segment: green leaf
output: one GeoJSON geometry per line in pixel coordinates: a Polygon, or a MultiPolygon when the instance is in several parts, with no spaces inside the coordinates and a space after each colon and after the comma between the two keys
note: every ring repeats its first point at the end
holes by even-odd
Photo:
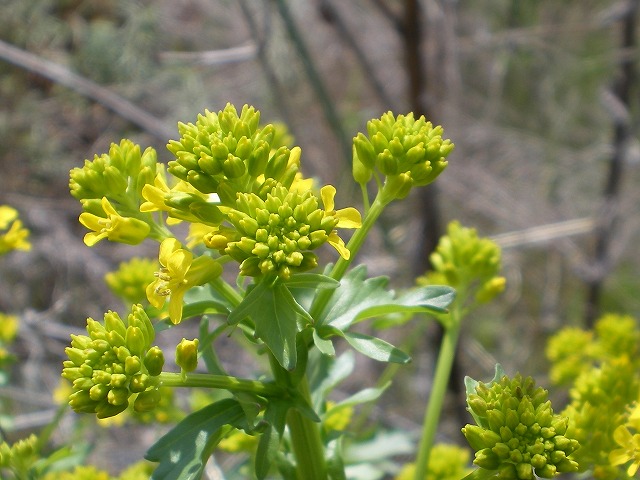
{"type": "Polygon", "coordinates": [[[332,480],[347,480],[343,458],[343,435],[337,438],[328,442],[326,451],[327,461],[327,470],[332,480]]]}
{"type": "Polygon", "coordinates": [[[312,394],[313,407],[320,410],[324,402],[328,395],[336,386],[349,377],[355,368],[355,356],[353,350],[347,350],[338,357],[317,356],[308,372],[309,384],[312,394]]]}
{"type": "Polygon", "coordinates": [[[330,328],[324,327],[323,330],[330,330],[332,334],[343,337],[352,347],[361,353],[375,360],[392,363],[396,363],[405,364],[411,362],[411,357],[391,344],[379,338],[356,332],[344,332],[336,328],[330,328]]]}
{"type": "Polygon", "coordinates": [[[340,282],[328,276],[314,273],[300,273],[291,276],[289,280],[285,281],[285,284],[290,288],[307,288],[314,289],[329,288],[334,289],[340,286],[340,282]]]}
{"type": "Polygon", "coordinates": [[[227,327],[226,325],[222,325],[216,328],[213,332],[209,332],[209,321],[207,317],[202,317],[200,324],[199,333],[200,343],[199,348],[203,359],[207,368],[208,373],[223,375],[228,375],[218,358],[213,347],[213,342],[227,327]]]}
{"type": "Polygon", "coordinates": [[[148,449],[145,459],[160,463],[152,475],[151,480],[195,480],[201,478],[206,462],[213,448],[220,439],[220,429],[226,425],[231,425],[241,428],[245,427],[244,423],[245,414],[239,403],[234,399],[223,399],[187,416],[177,425],[148,449]]]}
{"type": "Polygon", "coordinates": [[[391,384],[391,380],[381,387],[373,388],[366,388],[347,398],[334,405],[331,409],[326,412],[327,415],[336,410],[347,407],[361,405],[361,404],[373,402],[380,398],[384,392],[388,389],[391,384]]]}
{"type": "MultiPolygon", "coordinates": [[[[470,395],[477,393],[475,388],[481,383],[468,376],[464,376],[464,381],[466,394],[467,401],[470,395]]],[[[494,377],[487,385],[491,385],[492,384],[500,381],[506,374],[501,364],[495,364],[494,377]]],[[[486,427],[487,423],[486,419],[478,417],[472,409],[469,406],[467,409],[474,419],[477,425],[486,427]]]]}
{"type": "Polygon", "coordinates": [[[310,322],[311,318],[307,312],[297,303],[285,285],[281,283],[269,286],[265,282],[261,282],[248,292],[244,299],[231,313],[228,318],[229,323],[236,324],[249,316],[255,324],[255,335],[263,341],[283,368],[292,371],[296,365],[296,334],[305,326],[304,322],[299,325],[298,320],[302,319],[310,322]]]}
{"type": "Polygon", "coordinates": [[[264,479],[268,474],[276,458],[280,451],[280,443],[284,430],[286,419],[286,415],[290,407],[290,403],[279,400],[273,400],[268,405],[263,418],[268,422],[268,426],[265,431],[261,436],[257,447],[255,463],[255,472],[258,479],[264,479]]]}
{"type": "Polygon", "coordinates": [[[353,323],[369,318],[396,313],[421,313],[425,312],[440,313],[446,313],[446,308],[453,300],[455,296],[455,290],[447,286],[426,286],[420,288],[414,289],[400,296],[391,303],[387,304],[373,306],[360,311],[358,315],[354,319],[353,323]]]}
{"type": "Polygon", "coordinates": [[[498,479],[498,470],[487,470],[479,468],[463,478],[462,480],[481,480],[498,479]]]}
{"type": "Polygon", "coordinates": [[[329,339],[325,339],[319,336],[317,331],[314,327],[313,332],[313,341],[315,345],[321,353],[330,357],[335,356],[335,349],[331,340],[329,339]]]}
{"type": "Polygon", "coordinates": [[[317,324],[322,325],[330,325],[344,331],[353,324],[366,319],[389,314],[426,312],[439,313],[446,312],[446,307],[454,300],[455,292],[452,288],[445,286],[427,286],[414,289],[396,298],[394,292],[386,289],[388,282],[388,277],[377,277],[366,279],[366,266],[358,266],[351,271],[343,278],[338,295],[332,297],[327,308],[317,324]]]}
{"type": "Polygon", "coordinates": [[[388,277],[377,277],[366,280],[366,266],[360,265],[346,274],[341,281],[339,293],[332,296],[324,313],[317,321],[317,325],[331,325],[343,330],[349,327],[360,311],[378,305],[393,303],[393,293],[387,290],[388,277]]]}
{"type": "MultiPolygon", "coordinates": [[[[480,382],[475,380],[469,376],[465,376],[464,380],[466,391],[466,395],[467,397],[472,394],[476,394],[476,388],[480,382]]],[[[489,385],[498,382],[506,375],[504,369],[501,364],[497,363],[494,370],[494,377],[486,384],[489,385]]]]}

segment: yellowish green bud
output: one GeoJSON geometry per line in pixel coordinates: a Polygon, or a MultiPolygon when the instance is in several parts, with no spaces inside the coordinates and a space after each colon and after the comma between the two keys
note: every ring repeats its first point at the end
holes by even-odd
{"type": "Polygon", "coordinates": [[[183,373],[194,371],[197,367],[198,359],[198,347],[199,341],[198,339],[190,340],[183,338],[176,348],[176,363],[181,369],[183,373]]]}
{"type": "Polygon", "coordinates": [[[154,409],[160,403],[161,399],[161,395],[158,389],[154,388],[155,389],[148,390],[138,394],[134,402],[133,407],[136,412],[146,412],[154,409]]]}

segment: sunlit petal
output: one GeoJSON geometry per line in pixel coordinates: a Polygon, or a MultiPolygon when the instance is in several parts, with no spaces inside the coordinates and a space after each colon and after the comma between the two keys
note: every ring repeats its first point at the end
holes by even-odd
{"type": "Polygon", "coordinates": [[[345,228],[356,229],[362,227],[362,222],[360,212],[356,209],[352,207],[349,207],[336,211],[334,215],[338,220],[337,228],[345,228]]]}
{"type": "Polygon", "coordinates": [[[346,247],[343,240],[333,231],[328,237],[327,242],[335,248],[343,259],[348,260],[350,257],[350,251],[346,247]]]}
{"type": "Polygon", "coordinates": [[[327,212],[333,212],[335,207],[334,202],[336,191],[335,187],[331,185],[326,185],[321,188],[320,192],[324,207],[327,212]]]}

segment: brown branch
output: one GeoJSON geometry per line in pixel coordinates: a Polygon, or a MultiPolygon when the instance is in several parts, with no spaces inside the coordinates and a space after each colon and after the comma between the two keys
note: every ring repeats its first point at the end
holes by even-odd
{"type": "Polygon", "coordinates": [[[144,111],[129,101],[108,89],[101,86],[83,77],[60,65],[18,48],[10,44],[0,40],[0,59],[57,83],[95,101],[161,140],[165,141],[176,134],[176,129],[167,125],[152,115],[144,111]]]}
{"type": "Polygon", "coordinates": [[[364,51],[356,38],[352,33],[354,29],[349,26],[342,17],[336,6],[332,4],[330,0],[319,0],[318,7],[326,21],[332,25],[346,44],[353,52],[365,75],[379,99],[386,109],[394,110],[395,103],[384,85],[378,77],[376,70],[364,51]]]}
{"type": "MultiPolygon", "coordinates": [[[[625,115],[618,115],[614,118],[613,135],[613,151],[603,192],[603,199],[604,203],[596,236],[593,263],[600,274],[588,282],[585,321],[587,327],[592,327],[600,312],[600,303],[605,279],[613,267],[610,250],[610,245],[619,216],[617,207],[621,193],[623,176],[624,158],[631,135],[631,127],[629,117],[625,115]]],[[[613,88],[613,93],[626,111],[630,112],[631,93],[637,75],[635,61],[631,56],[623,55],[620,60],[619,67],[619,76],[613,88]]],[[[639,0],[631,0],[625,15],[621,20],[621,51],[633,51],[636,46],[636,32],[637,12],[640,4],[639,0]]]]}

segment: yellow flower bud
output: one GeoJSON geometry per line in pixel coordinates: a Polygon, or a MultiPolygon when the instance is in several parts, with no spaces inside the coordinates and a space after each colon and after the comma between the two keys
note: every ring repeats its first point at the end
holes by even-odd
{"type": "Polygon", "coordinates": [[[198,356],[198,347],[199,341],[197,338],[193,340],[187,340],[183,338],[176,348],[176,363],[181,369],[183,373],[190,372],[197,368],[198,356]]]}

